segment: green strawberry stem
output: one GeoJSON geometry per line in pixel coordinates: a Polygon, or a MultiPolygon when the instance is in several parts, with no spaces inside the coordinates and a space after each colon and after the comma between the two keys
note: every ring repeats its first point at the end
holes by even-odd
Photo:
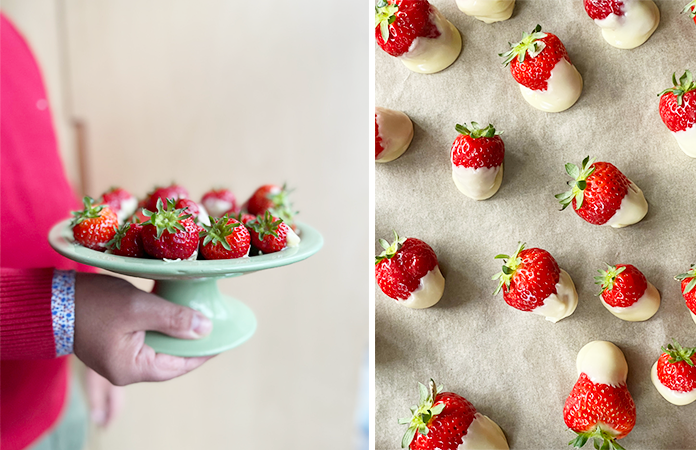
{"type": "Polygon", "coordinates": [[[429,431],[427,426],[433,417],[441,413],[445,407],[444,403],[433,404],[435,397],[443,390],[443,386],[437,386],[431,377],[427,388],[423,383],[418,382],[419,392],[419,404],[410,408],[412,415],[410,418],[402,418],[398,420],[398,424],[407,424],[409,426],[402,440],[401,447],[405,448],[409,447],[417,432],[426,436],[429,431]]]}
{"type": "Polygon", "coordinates": [[[382,39],[386,43],[389,38],[389,25],[393,23],[396,19],[396,13],[398,10],[398,5],[391,5],[385,0],[378,0],[375,7],[375,27],[379,26],[382,39]]]}
{"type": "Polygon", "coordinates": [[[668,362],[672,364],[684,361],[688,365],[694,367],[694,363],[691,358],[696,354],[696,347],[692,348],[685,348],[680,345],[674,338],[673,340],[673,344],[668,344],[667,348],[662,347],[662,351],[670,356],[668,362]]]}
{"type": "Polygon", "coordinates": [[[254,220],[249,222],[247,225],[255,231],[258,235],[259,240],[263,241],[266,236],[272,236],[278,239],[278,230],[283,221],[282,219],[276,219],[268,210],[264,212],[264,216],[259,216],[254,220]]]}
{"type": "Polygon", "coordinates": [[[157,233],[156,238],[160,239],[164,231],[174,234],[180,231],[186,231],[181,221],[192,216],[189,214],[182,214],[185,208],[177,209],[175,205],[176,202],[172,199],[167,199],[166,209],[160,197],[156,204],[157,211],[153,212],[143,208],[143,214],[150,219],[143,223],[142,226],[151,225],[156,227],[157,233]]]}
{"type": "Polygon", "coordinates": [[[525,56],[528,54],[532,59],[541,53],[545,47],[545,43],[538,40],[547,36],[546,34],[541,32],[541,26],[537,25],[531,33],[524,32],[522,40],[515,44],[508,43],[511,48],[509,51],[498,55],[505,58],[503,64],[507,67],[515,57],[518,57],[518,62],[520,63],[524,62],[525,56]]]}
{"type": "Polygon", "coordinates": [[[380,243],[384,250],[380,255],[376,256],[375,265],[379,264],[383,260],[392,258],[401,248],[401,247],[406,240],[406,238],[400,238],[395,230],[393,230],[394,236],[394,241],[391,245],[385,240],[380,238],[378,242],[380,243]]]}
{"type": "Polygon", "coordinates": [[[574,180],[567,183],[571,188],[571,190],[563,193],[557,194],[554,196],[558,199],[562,206],[561,210],[566,209],[571,203],[574,198],[576,202],[576,210],[580,209],[583,203],[584,197],[584,190],[586,189],[587,185],[586,179],[595,171],[595,168],[590,166],[595,163],[595,158],[590,159],[588,155],[582,162],[581,168],[579,168],[574,164],[568,162],[565,166],[565,170],[574,180]]]}
{"type": "Polygon", "coordinates": [[[693,290],[696,285],[696,265],[691,265],[690,270],[685,273],[675,276],[675,280],[679,281],[683,281],[685,279],[690,279],[685,288],[683,292],[685,294],[693,290]]]}
{"type": "Polygon", "coordinates": [[[616,442],[616,438],[607,432],[602,430],[598,425],[595,430],[578,434],[576,438],[570,441],[568,445],[572,445],[576,448],[580,448],[584,446],[589,439],[593,439],[593,443],[596,450],[625,450],[621,445],[616,442]]]}
{"type": "Polygon", "coordinates": [[[604,263],[608,266],[606,271],[598,270],[600,276],[594,277],[595,281],[595,284],[600,284],[601,290],[598,296],[608,290],[613,290],[614,283],[619,274],[620,274],[626,270],[625,266],[620,268],[604,263]]]}
{"type": "Polygon", "coordinates": [[[212,242],[214,245],[221,244],[225,250],[233,250],[226,238],[233,233],[235,228],[241,225],[239,222],[233,223],[228,223],[230,217],[226,214],[222,217],[217,219],[213,219],[213,223],[209,225],[202,224],[203,230],[199,233],[199,237],[203,238],[203,245],[206,245],[212,242]]]}
{"type": "Polygon", "coordinates": [[[676,74],[677,73],[673,73],[672,80],[674,87],[666,89],[658,94],[659,97],[668,92],[669,92],[676,96],[678,105],[681,106],[683,101],[683,95],[690,91],[696,90],[696,81],[694,81],[692,73],[687,69],[677,83],[676,74]]]}
{"type": "Polygon", "coordinates": [[[689,12],[689,14],[691,18],[696,18],[696,0],[691,0],[680,13],[684,13],[689,12]]]}
{"type": "Polygon", "coordinates": [[[73,218],[70,224],[71,228],[78,224],[87,219],[93,219],[99,217],[102,210],[106,205],[94,205],[94,199],[86,195],[83,199],[84,210],[80,211],[76,211],[72,212],[73,218]]]}
{"type": "Polygon", "coordinates": [[[112,239],[106,244],[108,249],[114,249],[112,248],[121,249],[121,243],[123,239],[126,235],[131,225],[131,222],[126,222],[120,227],[116,229],[116,233],[112,239]]]}
{"type": "Polygon", "coordinates": [[[456,124],[455,127],[456,131],[461,134],[471,136],[474,140],[482,137],[489,138],[502,134],[502,132],[496,131],[493,125],[489,124],[486,128],[480,128],[478,123],[471,121],[471,127],[468,127],[466,123],[464,125],[456,124]]]}
{"type": "Polygon", "coordinates": [[[511,280],[516,270],[521,263],[521,259],[518,254],[525,248],[526,243],[518,243],[518,247],[516,251],[511,257],[504,254],[500,254],[494,257],[494,259],[503,259],[504,263],[502,267],[502,271],[496,274],[492,278],[492,280],[499,280],[498,285],[493,295],[497,295],[504,285],[509,289],[511,280]]]}

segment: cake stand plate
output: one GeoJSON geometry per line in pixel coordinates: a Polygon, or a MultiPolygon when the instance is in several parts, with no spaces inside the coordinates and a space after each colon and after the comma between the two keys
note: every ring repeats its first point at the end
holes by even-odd
{"type": "Polygon", "coordinates": [[[301,238],[300,245],[276,253],[229,260],[168,261],[117,256],[92,250],[75,243],[70,225],[70,218],[56,224],[49,233],[49,244],[60,254],[74,261],[125,275],[156,280],[153,293],[165,299],[201,312],[213,321],[213,330],[208,336],[195,340],[189,340],[173,338],[157,332],[147,332],[145,342],[157,352],[186,357],[213,355],[240,345],[252,336],[256,328],[256,318],[250,308],[240,301],[220,293],[217,284],[218,280],[288,265],[305,259],[316,253],[323,246],[323,239],[320,233],[306,224],[297,223],[301,238]]]}

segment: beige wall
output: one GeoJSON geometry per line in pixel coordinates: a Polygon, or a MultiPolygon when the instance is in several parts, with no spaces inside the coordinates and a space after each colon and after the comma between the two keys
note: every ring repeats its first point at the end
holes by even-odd
{"type": "Polygon", "coordinates": [[[301,220],[314,226],[324,234],[325,246],[321,252],[303,263],[221,282],[222,291],[245,301],[258,314],[258,333],[245,345],[218,356],[192,374],[167,383],[128,386],[126,409],[110,430],[93,432],[88,449],[327,449],[351,449],[359,367],[368,343],[368,181],[367,86],[367,46],[362,5],[336,1],[320,4],[306,0],[292,2],[182,1],[87,1],[5,0],[2,7],[26,34],[44,69],[55,114],[61,115],[63,153],[73,180],[77,177],[74,137],[68,125],[73,118],[85,121],[87,134],[88,194],[96,195],[113,185],[120,185],[141,196],[154,185],[176,181],[188,187],[195,198],[212,186],[230,186],[243,201],[259,184],[287,182],[297,190],[292,194],[301,220]],[[66,55],[60,59],[60,24],[64,24],[66,55]]]}

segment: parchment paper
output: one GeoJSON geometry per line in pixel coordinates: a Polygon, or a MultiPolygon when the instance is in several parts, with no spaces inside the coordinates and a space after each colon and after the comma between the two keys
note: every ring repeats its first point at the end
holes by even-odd
{"type": "Polygon", "coordinates": [[[696,71],[696,26],[685,14],[679,14],[687,0],[656,2],[662,14],[659,28],[645,44],[633,50],[619,50],[606,44],[599,29],[585,13],[581,1],[554,0],[518,1],[512,19],[489,26],[460,12],[454,1],[431,0],[463,35],[463,50],[457,61],[445,71],[433,75],[412,74],[402,63],[376,48],[376,105],[407,112],[415,124],[415,136],[409,150],[399,159],[376,167],[376,236],[391,239],[393,228],[403,236],[420,238],[435,248],[446,283],[444,298],[428,310],[412,310],[399,306],[376,287],[376,449],[398,449],[406,427],[396,423],[418,399],[417,384],[431,378],[463,396],[502,427],[512,449],[563,449],[575,435],[564,425],[562,407],[577,378],[575,359],[582,346],[593,340],[608,340],[620,346],[629,364],[628,387],[637,406],[637,426],[621,443],[626,449],[696,448],[696,403],[676,407],[662,398],[650,382],[650,368],[673,337],[686,346],[696,346],[696,324],[691,319],[674,276],[687,270],[696,259],[694,207],[696,198],[696,161],[686,156],[658,117],[658,93],[671,86],[672,72],[696,71]],[[554,114],[540,112],[526,103],[499,55],[537,24],[560,37],[584,80],[583,95],[569,111],[554,114]],[[574,315],[554,324],[537,315],[517,311],[493,294],[496,284],[490,279],[502,266],[493,256],[514,251],[518,241],[548,250],[575,281],[580,301],[574,315]],[[566,190],[565,162],[579,164],[587,154],[613,163],[643,190],[650,206],[647,218],[635,225],[619,230],[587,224],[569,209],[560,213],[554,194],[566,190]],[[506,148],[504,181],[497,195],[479,203],[460,194],[452,180],[448,151],[457,134],[453,125],[473,121],[503,129],[506,148]],[[647,322],[629,323],[616,318],[601,305],[593,278],[605,263],[634,263],[660,291],[663,301],[657,314],[647,322]]]}

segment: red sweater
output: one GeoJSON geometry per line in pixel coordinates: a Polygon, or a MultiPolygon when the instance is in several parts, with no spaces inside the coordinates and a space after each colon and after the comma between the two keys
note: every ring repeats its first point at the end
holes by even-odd
{"type": "Polygon", "coordinates": [[[61,269],[77,269],[78,265],[62,257],[51,249],[47,241],[48,232],[54,223],[69,216],[71,210],[79,209],[79,204],[65,176],[58,153],[52,120],[40,71],[26,42],[4,15],[0,15],[0,52],[2,59],[0,78],[0,194],[0,371],[0,449],[11,450],[26,448],[55,424],[66,402],[69,376],[69,361],[66,357],[56,358],[51,315],[51,286],[53,267],[61,269]]]}

